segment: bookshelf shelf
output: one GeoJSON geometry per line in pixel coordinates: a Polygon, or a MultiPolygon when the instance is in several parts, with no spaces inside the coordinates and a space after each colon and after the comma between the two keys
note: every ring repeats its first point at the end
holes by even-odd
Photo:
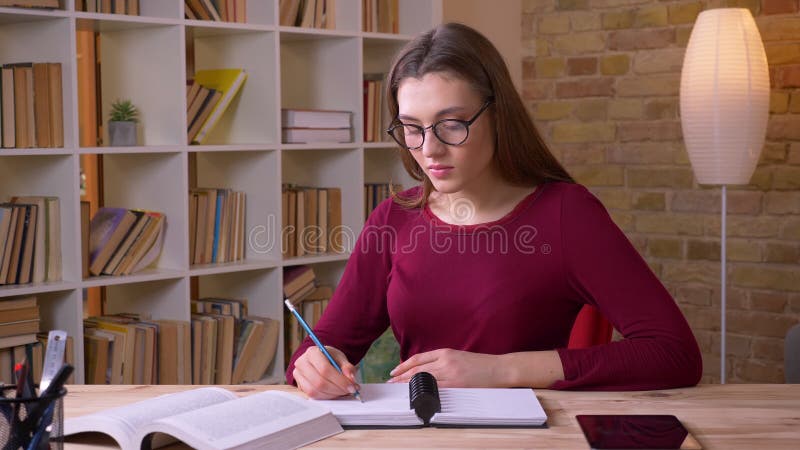
{"type": "Polygon", "coordinates": [[[0,299],[4,298],[17,296],[36,295],[46,293],[72,290],[78,287],[79,283],[73,282],[65,282],[54,282],[36,283],[21,285],[10,285],[0,286],[0,299]]]}
{"type": "Polygon", "coordinates": [[[349,260],[350,252],[344,253],[332,253],[319,255],[299,257],[289,258],[285,258],[283,261],[283,266],[288,267],[302,265],[309,265],[334,262],[345,261],[349,260]]]}
{"type": "Polygon", "coordinates": [[[147,269],[138,273],[126,276],[93,276],[82,281],[79,285],[84,288],[121,285],[175,279],[180,279],[186,276],[185,272],[181,270],[173,270],[167,269],[154,268],[147,269]]]}
{"type": "MultiPolygon", "coordinates": [[[[57,62],[62,64],[64,148],[0,148],[0,202],[16,195],[59,196],[63,281],[0,287],[0,298],[35,294],[39,299],[42,330],[62,328],[74,337],[77,384],[84,382],[83,297],[86,288],[105,287],[106,313],[147,313],[154,319],[189,320],[193,278],[197,278],[197,295],[248,299],[249,313],[283,321],[283,268],[311,264],[320,283],[336,285],[364,222],[364,182],[396,182],[404,173],[392,142],[363,143],[363,74],[387,72],[393,53],[415,34],[441,21],[441,0],[400,0],[400,34],[366,33],[361,30],[361,0],[337,0],[335,30],[278,26],[279,0],[247,0],[247,23],[200,21],[184,19],[184,0],[140,0],[140,16],[75,12],[74,1],[68,0],[64,11],[0,7],[0,64],[27,62],[57,62]],[[166,213],[163,249],[155,267],[132,275],[81,278],[80,166],[83,155],[102,155],[103,205],[166,213]],[[281,189],[284,182],[311,187],[341,188],[345,251],[285,259],[281,255],[281,189]],[[197,187],[228,188],[246,193],[246,231],[245,260],[194,266],[189,261],[189,191],[196,177],[197,187]],[[98,114],[105,130],[110,106],[115,99],[131,99],[140,112],[137,147],[79,146],[78,100],[83,94],[78,88],[77,30],[93,30],[100,35],[98,114]],[[199,69],[244,68],[248,78],[204,145],[186,145],[186,79],[199,69]],[[287,144],[281,143],[281,108],[308,108],[352,111],[353,143],[287,144]],[[193,52],[193,64],[187,64],[187,50],[193,52]]],[[[284,367],[283,336],[281,332],[276,358],[260,383],[282,383],[284,367]]]]}
{"type": "Polygon", "coordinates": [[[141,154],[178,153],[182,151],[183,146],[175,145],[156,145],[152,146],[108,147],[81,147],[77,150],[79,154],[141,154]]]}
{"type": "Polygon", "coordinates": [[[180,25],[182,21],[174,18],[168,18],[137,16],[114,14],[75,12],[76,23],[77,29],[87,31],[107,32],[122,31],[136,29],[145,29],[157,26],[161,26],[180,25]]]}
{"type": "Polygon", "coordinates": [[[281,267],[282,265],[281,261],[277,259],[245,259],[247,260],[223,263],[200,265],[192,265],[188,275],[193,276],[200,276],[221,274],[234,272],[269,269],[281,267]]]}

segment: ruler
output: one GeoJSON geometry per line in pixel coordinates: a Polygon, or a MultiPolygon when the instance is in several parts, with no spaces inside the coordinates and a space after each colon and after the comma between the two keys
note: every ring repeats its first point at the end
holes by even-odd
{"type": "Polygon", "coordinates": [[[42,376],[40,383],[40,392],[46,390],[55,375],[61,368],[64,363],[64,359],[67,336],[67,332],[60,330],[51,330],[48,335],[48,340],[43,367],[42,376]]]}

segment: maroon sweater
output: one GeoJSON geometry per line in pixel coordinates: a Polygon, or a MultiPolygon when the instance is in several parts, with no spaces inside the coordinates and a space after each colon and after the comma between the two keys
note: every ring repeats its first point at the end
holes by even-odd
{"type": "MultiPolygon", "coordinates": [[[[489,354],[557,349],[566,379],[550,386],[555,389],[616,390],[663,389],[697,384],[701,376],[702,362],[697,342],[676,303],[593,194],[579,184],[552,182],[540,186],[504,217],[494,222],[465,226],[448,225],[427,209],[407,209],[387,199],[370,216],[356,244],[334,296],[314,331],[323,343],[341,349],[353,364],[361,360],[373,341],[391,325],[404,360],[417,353],[446,348],[489,354]],[[567,349],[570,329],[583,304],[595,305],[622,335],[625,339],[585,349],[567,349]]],[[[287,371],[287,382],[293,383],[294,360],[313,344],[307,337],[292,358],[287,371]]],[[[402,194],[417,196],[419,187],[402,194]]]]}

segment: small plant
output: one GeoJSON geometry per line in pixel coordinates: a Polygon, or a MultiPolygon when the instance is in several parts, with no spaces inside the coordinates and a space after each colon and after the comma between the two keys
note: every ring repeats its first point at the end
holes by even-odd
{"type": "Polygon", "coordinates": [[[121,122],[138,122],[138,111],[130,100],[119,100],[119,99],[111,104],[110,121],[121,122]]]}

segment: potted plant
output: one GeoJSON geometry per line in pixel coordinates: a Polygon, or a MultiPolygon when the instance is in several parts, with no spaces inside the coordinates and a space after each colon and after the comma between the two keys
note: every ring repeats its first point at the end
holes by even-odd
{"type": "Polygon", "coordinates": [[[133,146],[137,145],[137,133],[138,111],[130,100],[121,100],[117,99],[111,106],[110,118],[108,124],[109,146],[133,146]]]}

